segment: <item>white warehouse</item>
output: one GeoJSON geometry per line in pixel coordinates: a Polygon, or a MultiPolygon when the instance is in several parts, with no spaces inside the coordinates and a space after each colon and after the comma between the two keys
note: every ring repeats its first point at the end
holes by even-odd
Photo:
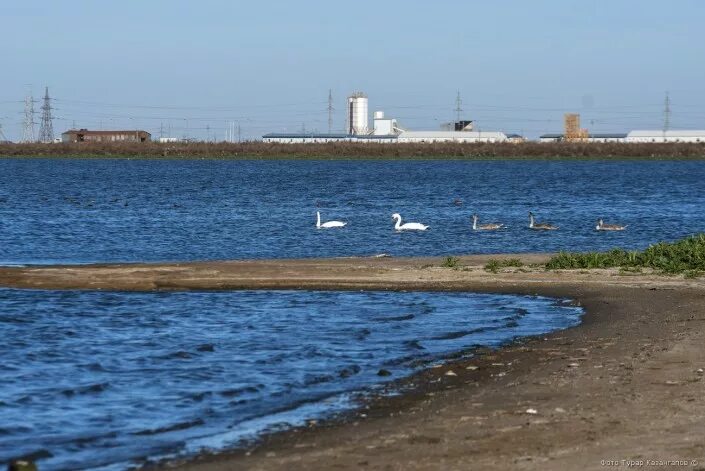
{"type": "Polygon", "coordinates": [[[487,143],[503,142],[508,140],[507,134],[500,132],[459,131],[404,131],[398,135],[397,139],[399,143],[430,143],[443,142],[476,143],[483,142],[487,143]]]}
{"type": "Polygon", "coordinates": [[[696,143],[705,142],[705,130],[670,130],[666,131],[650,130],[636,130],[628,133],[626,137],[626,142],[633,143],[672,143],[679,142],[696,143]]]}
{"type": "MultiPolygon", "coordinates": [[[[596,134],[590,134],[584,140],[584,142],[594,142],[647,143],[705,143],[705,130],[671,130],[667,131],[657,130],[635,130],[628,133],[596,134]]],[[[565,140],[564,134],[545,134],[539,137],[539,142],[557,142],[565,140]]]]}

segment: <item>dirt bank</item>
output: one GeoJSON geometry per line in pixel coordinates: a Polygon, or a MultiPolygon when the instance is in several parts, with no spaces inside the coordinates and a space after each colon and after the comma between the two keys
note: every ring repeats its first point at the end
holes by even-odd
{"type": "MultiPolygon", "coordinates": [[[[408,380],[412,391],[401,396],[377,399],[344,422],[334,421],[271,436],[251,449],[200,457],[178,466],[184,470],[277,469],[441,469],[604,469],[610,460],[625,469],[621,460],[643,461],[645,467],[664,469],[705,469],[705,389],[703,379],[705,362],[705,281],[603,270],[590,272],[548,272],[538,268],[512,268],[493,275],[481,268],[489,257],[461,257],[459,269],[440,268],[440,258],[416,259],[371,258],[175,264],[17,268],[0,268],[1,287],[149,290],[158,289],[250,289],[267,288],[441,290],[464,290],[556,296],[575,299],[588,313],[579,327],[512,345],[496,352],[485,352],[473,359],[429,369],[408,380]]],[[[525,263],[538,263],[546,258],[541,256],[525,256],[525,263]]]]}
{"type": "Polygon", "coordinates": [[[216,143],[202,142],[180,143],[116,143],[8,144],[0,144],[0,156],[13,157],[65,157],[102,158],[106,157],[192,159],[214,158],[219,159],[443,159],[557,159],[622,158],[645,159],[705,159],[705,143],[592,143],[570,142],[548,143],[531,142],[515,143],[399,143],[395,144],[363,143],[280,144],[250,141],[241,143],[216,143]]]}

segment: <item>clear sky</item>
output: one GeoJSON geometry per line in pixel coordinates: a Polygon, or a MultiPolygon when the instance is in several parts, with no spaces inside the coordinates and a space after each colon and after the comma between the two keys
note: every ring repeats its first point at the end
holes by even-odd
{"type": "Polygon", "coordinates": [[[343,129],[345,95],[358,89],[370,95],[370,111],[381,109],[408,129],[438,129],[439,124],[453,119],[457,91],[461,92],[464,118],[475,119],[481,129],[520,132],[532,137],[545,132],[561,132],[563,112],[581,112],[584,126],[596,132],[662,128],[665,92],[671,92],[672,128],[705,129],[705,0],[562,0],[424,1],[402,0],[334,2],[330,0],[268,1],[230,0],[13,0],[0,6],[0,122],[8,139],[20,139],[25,95],[31,90],[38,101],[47,85],[54,100],[55,132],[72,127],[145,129],[158,135],[162,126],[165,135],[224,138],[227,120],[240,123],[243,138],[257,138],[269,131],[327,130],[327,96],[330,88],[335,101],[334,131],[343,129]]]}

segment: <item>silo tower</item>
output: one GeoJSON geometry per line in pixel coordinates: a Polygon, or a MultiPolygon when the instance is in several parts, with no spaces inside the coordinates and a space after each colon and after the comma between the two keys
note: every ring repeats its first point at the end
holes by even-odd
{"type": "Polygon", "coordinates": [[[348,97],[348,133],[354,135],[365,135],[369,133],[368,120],[368,99],[367,95],[361,92],[356,92],[348,97]]]}

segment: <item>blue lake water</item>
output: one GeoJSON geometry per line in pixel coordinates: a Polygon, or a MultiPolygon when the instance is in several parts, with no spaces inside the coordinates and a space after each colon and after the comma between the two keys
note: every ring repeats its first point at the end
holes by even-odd
{"type": "MultiPolygon", "coordinates": [[[[544,333],[578,324],[581,310],[545,298],[445,293],[239,292],[135,293],[0,290],[0,463],[17,455],[37,453],[41,469],[121,468],[144,459],[195,453],[202,447],[220,449],[282,424],[292,424],[351,408],[357,394],[478,345],[497,346],[518,336],[544,333]],[[377,376],[380,367],[393,372],[391,377],[377,376]]],[[[386,253],[397,256],[636,248],[705,231],[705,162],[646,162],[276,161],[20,160],[0,159],[0,264],[31,264],[350,256],[386,253]],[[432,227],[426,233],[395,233],[390,216],[394,212],[432,227]],[[470,215],[479,212],[482,222],[503,222],[507,229],[479,234],[470,230],[470,215]],[[541,220],[560,225],[559,231],[538,234],[526,228],[529,209],[541,220]],[[624,233],[596,233],[593,226],[597,218],[630,225],[624,233]],[[327,219],[349,221],[343,230],[315,230],[316,209],[327,219]]]]}
{"type": "Polygon", "coordinates": [[[425,365],[480,345],[496,347],[518,336],[533,335],[577,325],[583,310],[549,298],[461,293],[320,292],[228,292],[146,293],[1,290],[0,295],[0,385],[0,463],[26,453],[38,455],[41,470],[69,470],[89,468],[123,469],[129,463],[140,463],[142,458],[180,455],[229,446],[280,423],[291,425],[352,406],[352,392],[369,391],[384,382],[407,375],[425,365]],[[391,376],[378,376],[381,368],[391,371],[391,376]]]}
{"type": "Polygon", "coordinates": [[[367,255],[373,254],[418,255],[608,249],[614,247],[641,248],[660,240],[672,240],[705,230],[705,162],[645,161],[635,162],[463,161],[273,161],[17,160],[0,159],[0,264],[132,261],[162,261],[367,255]],[[397,211],[408,221],[418,221],[432,226],[426,233],[395,233],[390,216],[397,211]],[[507,223],[507,230],[479,234],[470,231],[470,215],[477,211],[482,221],[507,223]],[[527,230],[527,211],[534,210],[538,220],[560,225],[558,232],[540,233],[527,230]],[[341,219],[350,222],[344,230],[315,230],[315,210],[321,210],[324,220],[341,219]],[[629,225],[624,233],[597,233],[594,228],[596,218],[629,225]]]}

